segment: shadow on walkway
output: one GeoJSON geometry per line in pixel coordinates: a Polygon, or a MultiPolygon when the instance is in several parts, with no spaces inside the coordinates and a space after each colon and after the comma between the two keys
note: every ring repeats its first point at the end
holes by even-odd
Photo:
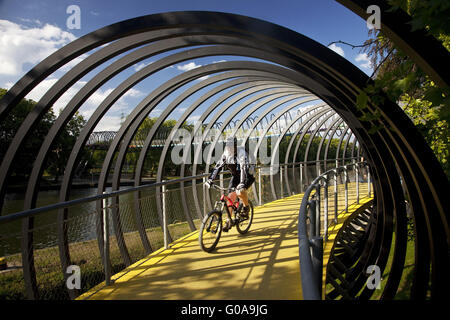
{"type": "Polygon", "coordinates": [[[297,227],[298,209],[302,198],[297,195],[255,208],[254,221],[249,233],[241,236],[234,227],[229,233],[223,233],[217,248],[213,253],[206,253],[201,250],[198,243],[198,233],[194,233],[174,243],[171,249],[156,252],[113,277],[116,281],[110,286],[88,292],[79,298],[102,299],[191,299],[199,300],[208,299],[301,299],[300,278],[298,259],[298,246],[297,227]]]}

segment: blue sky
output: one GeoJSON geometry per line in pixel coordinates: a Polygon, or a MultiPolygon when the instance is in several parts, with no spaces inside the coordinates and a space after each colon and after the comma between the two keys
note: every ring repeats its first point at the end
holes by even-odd
{"type": "MultiPolygon", "coordinates": [[[[368,30],[364,20],[340,4],[332,0],[300,1],[230,0],[226,1],[208,0],[187,1],[181,0],[160,0],[140,1],[136,0],[114,1],[70,0],[72,1],[50,0],[31,1],[0,0],[0,87],[9,88],[32,67],[51,53],[66,44],[83,35],[112,23],[142,15],[172,11],[195,10],[229,12],[258,18],[278,24],[303,34],[327,46],[330,42],[339,40],[354,44],[360,44],[368,38],[368,30]],[[81,29],[68,29],[66,22],[70,15],[66,11],[69,5],[78,5],[81,11],[81,29]]],[[[117,129],[119,117],[127,113],[154,88],[162,82],[152,79],[138,85],[115,105],[98,129],[117,129]]],[[[150,59],[141,62],[106,84],[82,107],[83,114],[88,118],[97,104],[121,81],[144,65],[156,59],[150,59]]],[[[356,49],[340,44],[332,48],[370,76],[372,70],[365,56],[356,49]]],[[[220,60],[232,60],[232,57],[216,57],[184,62],[161,71],[159,79],[166,79],[197,66],[220,60]]],[[[74,93],[100,69],[96,69],[87,75],[55,104],[55,109],[61,109],[74,93]]],[[[49,86],[56,82],[67,68],[54,73],[41,87],[34,90],[27,97],[37,100],[49,86]]],[[[152,115],[157,115],[168,102],[163,102],[152,115]]],[[[180,106],[178,116],[186,106],[180,106]]],[[[171,117],[176,117],[175,112],[171,117]]]]}

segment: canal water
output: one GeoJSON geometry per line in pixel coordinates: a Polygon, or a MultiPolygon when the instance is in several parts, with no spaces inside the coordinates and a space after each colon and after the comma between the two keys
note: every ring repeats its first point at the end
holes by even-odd
{"type": "MultiPolygon", "coordinates": [[[[96,201],[75,205],[69,209],[69,215],[68,230],[69,242],[75,242],[91,240],[97,237],[96,230],[97,220],[96,201]]],[[[58,211],[55,210],[40,214],[34,219],[33,231],[33,243],[36,249],[57,245],[58,233],[57,217],[58,211]]],[[[17,221],[0,225],[0,257],[20,252],[21,248],[20,242],[22,225],[22,221],[17,221]]],[[[135,211],[134,201],[135,197],[135,192],[131,192],[119,196],[120,210],[123,232],[135,231],[136,229],[134,221],[135,211]]],[[[159,223],[156,211],[156,198],[155,196],[156,190],[153,186],[141,191],[139,195],[141,207],[145,207],[145,212],[150,212],[148,216],[144,217],[144,224],[146,228],[159,226],[159,223]]],[[[2,215],[18,212],[23,210],[24,200],[25,195],[22,193],[8,193],[5,198],[4,206],[2,211],[2,215]]],[[[48,190],[39,192],[36,208],[51,204],[57,203],[59,199],[59,190],[48,190]]],[[[82,198],[97,195],[97,187],[90,188],[79,188],[71,190],[70,200],[82,198]]],[[[176,192],[169,192],[170,196],[170,203],[181,204],[181,193],[175,190],[179,188],[179,184],[168,185],[168,190],[172,189],[176,192]]],[[[122,186],[120,190],[131,188],[130,186],[122,186]]],[[[106,188],[106,192],[110,192],[112,188],[106,188]]],[[[111,234],[113,234],[112,223],[110,223],[111,229],[111,234]]],[[[177,217],[178,221],[182,218],[177,217]]]]}
{"type": "MultiPolygon", "coordinates": [[[[68,243],[92,240],[97,238],[97,223],[99,214],[96,209],[96,201],[75,205],[69,208],[67,227],[68,243]]],[[[33,220],[33,245],[35,249],[58,246],[58,209],[37,215],[33,220]]],[[[17,221],[0,225],[0,257],[21,252],[22,221],[17,221]]],[[[156,187],[150,187],[139,192],[139,202],[145,229],[160,227],[160,223],[157,211],[156,198],[156,187]]],[[[119,207],[121,226],[124,233],[137,231],[135,219],[136,213],[136,208],[135,204],[136,192],[130,192],[119,196],[119,207]]],[[[181,199],[180,184],[167,184],[166,203],[168,224],[186,221],[181,199]]],[[[7,193],[1,215],[9,214],[22,211],[25,197],[24,193],[7,193]]],[[[36,208],[56,203],[59,199],[59,190],[39,191],[36,208]]],[[[199,215],[194,201],[191,182],[185,182],[186,198],[191,217],[195,218],[199,215]]],[[[87,187],[85,188],[75,188],[71,190],[70,200],[97,195],[97,187],[87,187]]],[[[198,180],[196,185],[198,198],[198,205],[201,210],[203,206],[202,185],[201,180],[198,180]]],[[[262,199],[271,199],[270,188],[263,188],[262,199]]],[[[211,189],[210,193],[213,200],[219,196],[219,191],[211,189]]],[[[110,214],[110,235],[114,234],[113,226],[110,214]]],[[[269,176],[264,176],[263,183],[268,183],[269,176]]],[[[224,179],[224,185],[228,185],[229,178],[224,179]]],[[[131,186],[122,186],[120,190],[131,188],[131,186]]],[[[251,191],[249,195],[252,201],[254,196],[251,191]]],[[[105,192],[110,192],[112,188],[108,187],[105,192]]]]}

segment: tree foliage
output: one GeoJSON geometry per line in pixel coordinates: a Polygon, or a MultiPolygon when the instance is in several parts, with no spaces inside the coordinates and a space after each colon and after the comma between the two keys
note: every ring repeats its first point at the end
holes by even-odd
{"type": "MultiPolygon", "coordinates": [[[[384,95],[401,106],[424,137],[437,157],[448,177],[450,177],[450,161],[449,157],[450,137],[449,131],[450,111],[450,87],[439,87],[406,55],[385,35],[382,30],[369,30],[371,38],[365,42],[362,51],[367,53],[374,67],[374,84],[366,87],[365,91],[357,98],[357,107],[362,109],[366,106],[369,98],[374,104],[383,103],[384,95]]],[[[450,2],[445,0],[432,0],[428,1],[416,0],[390,0],[391,11],[402,9],[411,16],[410,25],[412,31],[420,29],[426,30],[428,34],[439,40],[446,49],[450,51],[450,2]]],[[[360,119],[370,121],[377,117],[376,113],[369,119],[360,119]]],[[[371,131],[377,131],[376,127],[371,131]]]]}
{"type": "MultiPolygon", "coordinates": [[[[160,158],[163,148],[162,144],[157,146],[153,144],[149,149],[145,157],[143,168],[144,175],[152,177],[156,172],[159,165],[160,158]]],[[[158,119],[157,117],[146,117],[139,127],[135,135],[134,139],[136,142],[143,143],[158,119]]],[[[130,173],[134,176],[137,162],[140,155],[141,147],[132,146],[127,153],[125,163],[125,172],[130,173]]],[[[168,137],[168,135],[172,129],[177,124],[177,120],[173,119],[166,119],[161,125],[156,132],[153,141],[157,140],[160,142],[168,137]]],[[[170,161],[164,161],[164,175],[176,176],[179,175],[179,171],[180,167],[174,164],[170,161]]],[[[180,127],[192,132],[193,126],[185,123],[180,127]]],[[[169,147],[168,156],[170,154],[172,147],[169,147]]]]}
{"type": "MultiPolygon", "coordinates": [[[[12,176],[14,179],[13,183],[25,180],[31,172],[33,165],[33,160],[36,156],[46,135],[56,119],[53,109],[50,109],[25,141],[25,146],[21,149],[12,165],[12,176]]],[[[76,113],[63,130],[54,143],[48,156],[46,174],[52,176],[55,180],[61,175],[71,150],[78,136],[86,121],[79,113],[76,113]]],[[[27,116],[37,103],[29,99],[22,99],[17,106],[14,107],[2,124],[0,131],[0,159],[3,159],[9,146],[18,130],[27,116]]],[[[7,90],[0,88],[0,99],[6,94],[7,90]]]]}

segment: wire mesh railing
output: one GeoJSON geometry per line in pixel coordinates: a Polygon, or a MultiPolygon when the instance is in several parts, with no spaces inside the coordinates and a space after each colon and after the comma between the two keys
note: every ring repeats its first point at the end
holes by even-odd
{"type": "MultiPolygon", "coordinates": [[[[109,284],[112,276],[151,253],[192,232],[199,229],[203,215],[211,209],[212,204],[220,195],[218,190],[204,188],[203,181],[207,174],[180,178],[95,195],[10,214],[0,217],[0,257],[5,257],[7,268],[0,271],[0,299],[39,299],[50,300],[73,299],[101,284],[109,284]]],[[[310,177],[314,175],[315,162],[287,164],[277,166],[277,170],[267,170],[268,167],[257,167],[254,183],[248,191],[249,198],[255,205],[261,205],[286,196],[301,192],[302,185],[298,180],[301,170],[310,170],[310,177]],[[284,170],[296,170],[296,174],[283,181],[284,170]],[[287,187],[280,191],[279,184],[287,187]]],[[[230,172],[221,172],[215,183],[227,188],[231,177],[230,172]]]]}
{"type": "MultiPolygon", "coordinates": [[[[124,269],[130,264],[142,259],[149,253],[143,244],[138,221],[141,221],[146,238],[153,252],[164,245],[163,229],[158,216],[156,187],[163,185],[173,186],[182,178],[172,181],[112,192],[42,207],[0,217],[0,252],[6,261],[7,269],[0,271],[0,299],[25,299],[29,298],[49,300],[72,299],[105,281],[112,275],[124,269]],[[125,260],[121,246],[125,248],[130,261],[125,260]],[[61,218],[57,210],[66,210],[66,216],[61,218]],[[104,249],[107,245],[109,253],[106,259],[104,249]],[[137,211],[140,211],[141,219],[137,219],[137,211]],[[99,207],[95,206],[98,201],[103,204],[99,207]],[[53,217],[50,223],[48,217],[53,217]],[[113,201],[116,196],[119,200],[113,201]],[[122,236],[118,237],[119,231],[122,236]]],[[[180,188],[170,188],[164,195],[167,199],[167,225],[173,241],[192,231],[180,207],[180,188]]],[[[186,194],[193,187],[189,185],[185,187],[186,194]]],[[[194,217],[194,226],[199,218],[194,217]]]]}
{"type": "MultiPolygon", "coordinates": [[[[110,283],[110,277],[154,251],[199,228],[204,211],[208,209],[208,203],[203,210],[203,203],[217,196],[210,190],[209,199],[204,193],[202,181],[206,174],[193,177],[185,177],[96,195],[54,204],[10,214],[0,217],[0,257],[4,257],[7,266],[5,270],[0,270],[0,299],[38,299],[51,300],[72,299],[102,283],[110,283]]],[[[223,185],[227,186],[231,176],[226,171],[220,175],[223,185]]],[[[271,201],[263,191],[263,202],[271,201]]],[[[270,182],[264,177],[262,183],[270,182]]],[[[250,199],[256,200],[250,192],[250,199]]]]}
{"type": "Polygon", "coordinates": [[[327,171],[315,178],[306,190],[303,197],[299,212],[298,234],[299,238],[299,255],[303,297],[308,300],[321,300],[323,261],[323,243],[328,240],[328,231],[331,225],[338,223],[338,215],[342,212],[347,213],[350,205],[354,203],[359,204],[362,197],[371,197],[372,191],[369,165],[365,162],[354,162],[327,171]]]}

